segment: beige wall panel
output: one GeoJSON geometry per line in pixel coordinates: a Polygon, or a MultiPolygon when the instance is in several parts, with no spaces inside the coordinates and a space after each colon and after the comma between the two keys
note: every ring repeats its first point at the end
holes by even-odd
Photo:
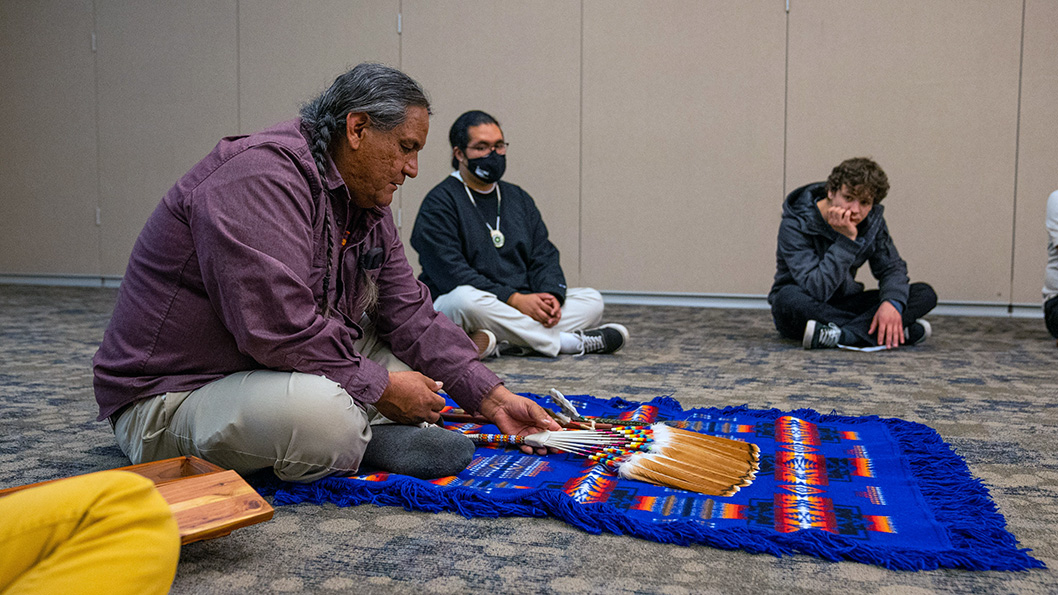
{"type": "Polygon", "coordinates": [[[240,124],[242,132],[249,133],[295,117],[300,106],[330,85],[335,77],[360,62],[369,61],[399,66],[401,42],[396,29],[400,0],[307,0],[296,2],[284,0],[255,0],[239,2],[239,83],[240,124]]]}
{"type": "MultiPolygon", "coordinates": [[[[581,284],[578,275],[579,206],[580,28],[580,3],[564,0],[511,3],[482,0],[447,2],[403,0],[402,68],[422,83],[431,96],[434,110],[428,142],[419,159],[419,176],[406,182],[401,193],[403,238],[407,244],[418,208],[425,194],[451,172],[448,130],[458,115],[473,108],[487,111],[500,121],[506,138],[511,144],[504,180],[520,185],[533,196],[548,228],[551,239],[560,251],[563,268],[569,285],[581,284]]],[[[410,261],[418,267],[418,256],[408,247],[410,261]]]]}
{"type": "Polygon", "coordinates": [[[795,0],[790,13],[787,189],[826,178],[832,167],[848,156],[872,156],[887,171],[892,189],[885,201],[887,222],[913,280],[932,283],[942,301],[1006,302],[1009,298],[1021,9],[1022,1],[894,0],[883,2],[836,0],[795,0]]]}
{"type": "Polygon", "coordinates": [[[1048,195],[1058,189],[1058,3],[1051,0],[1028,0],[1026,7],[1018,164],[1018,176],[1013,301],[1019,303],[1040,304],[1048,238],[1044,226],[1045,207],[1048,195]]]}
{"type": "Polygon", "coordinates": [[[96,172],[94,56],[91,49],[92,1],[43,0],[30,2],[0,1],[0,87],[4,88],[0,98],[0,135],[6,148],[0,166],[0,273],[99,275],[99,232],[94,220],[98,197],[96,172]]]}
{"type": "Polygon", "coordinates": [[[774,252],[782,199],[784,62],[786,17],[783,2],[744,2],[704,1],[656,2],[587,0],[584,4],[583,202],[582,275],[587,285],[602,289],[659,292],[766,294],[774,273],[774,252]]]}
{"type": "Polygon", "coordinates": [[[122,275],[135,239],[148,216],[175,181],[208,152],[222,136],[238,133],[236,1],[192,0],[143,3],[132,0],[97,0],[100,174],[103,243],[102,268],[104,275],[122,275]]]}

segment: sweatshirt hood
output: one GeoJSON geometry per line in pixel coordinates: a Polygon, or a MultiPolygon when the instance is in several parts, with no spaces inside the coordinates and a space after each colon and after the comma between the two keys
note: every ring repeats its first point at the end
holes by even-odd
{"type": "MultiPolygon", "coordinates": [[[[796,220],[800,223],[801,231],[829,236],[836,236],[837,232],[827,224],[819,210],[817,202],[826,196],[826,182],[817,182],[799,187],[788,194],[783,203],[783,218],[791,218],[796,220]]],[[[884,209],[883,205],[875,205],[861,225],[861,235],[866,237],[873,238],[881,222],[884,209]]]]}

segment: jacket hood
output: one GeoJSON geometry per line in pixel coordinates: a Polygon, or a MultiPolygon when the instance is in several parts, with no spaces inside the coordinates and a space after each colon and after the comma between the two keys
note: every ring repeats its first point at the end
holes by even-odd
{"type": "MultiPolygon", "coordinates": [[[[783,218],[790,218],[798,221],[803,232],[835,237],[837,233],[826,222],[819,210],[816,203],[826,196],[826,182],[816,182],[799,187],[788,194],[783,203],[783,218]]],[[[866,219],[861,224],[861,236],[869,238],[871,242],[883,220],[884,206],[876,205],[871,210],[866,219]]]]}

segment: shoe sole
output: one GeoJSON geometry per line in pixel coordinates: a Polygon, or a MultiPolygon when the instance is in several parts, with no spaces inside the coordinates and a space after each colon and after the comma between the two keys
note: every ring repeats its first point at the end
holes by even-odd
{"type": "Polygon", "coordinates": [[[470,337],[478,351],[478,361],[483,360],[495,354],[497,350],[497,339],[494,333],[486,329],[480,329],[470,334],[470,337]],[[481,340],[477,335],[484,335],[484,349],[481,340]]]}
{"type": "Polygon", "coordinates": [[[812,349],[812,342],[818,322],[814,320],[810,320],[806,325],[802,341],[803,348],[807,350],[812,349]]]}
{"type": "Polygon", "coordinates": [[[931,337],[932,331],[930,323],[924,319],[920,319],[915,321],[922,326],[924,330],[923,336],[916,342],[912,345],[919,345],[923,343],[931,337]]]}

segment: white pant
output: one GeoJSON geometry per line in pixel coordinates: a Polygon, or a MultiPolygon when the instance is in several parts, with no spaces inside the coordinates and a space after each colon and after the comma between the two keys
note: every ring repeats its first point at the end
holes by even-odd
{"type": "Polygon", "coordinates": [[[542,354],[553,357],[560,352],[560,333],[589,329],[598,326],[602,319],[604,304],[601,294],[592,288],[571,288],[567,291],[560,322],[551,328],[547,328],[537,321],[498,299],[495,295],[464,284],[434,300],[434,307],[469,333],[481,329],[491,330],[500,342],[506,341],[512,345],[527,346],[542,354]]]}
{"type": "MultiPolygon", "coordinates": [[[[137,401],[122,413],[113,426],[118,445],[134,464],[187,455],[198,457],[244,474],[271,467],[280,479],[291,481],[309,481],[336,474],[351,474],[357,470],[371,436],[370,424],[391,422],[371,407],[361,408],[340,385],[322,376],[269,370],[255,370],[232,374],[192,391],[171,392],[137,401]]],[[[393,372],[410,370],[378,338],[372,325],[364,325],[365,335],[353,345],[358,352],[393,372]]]]}

